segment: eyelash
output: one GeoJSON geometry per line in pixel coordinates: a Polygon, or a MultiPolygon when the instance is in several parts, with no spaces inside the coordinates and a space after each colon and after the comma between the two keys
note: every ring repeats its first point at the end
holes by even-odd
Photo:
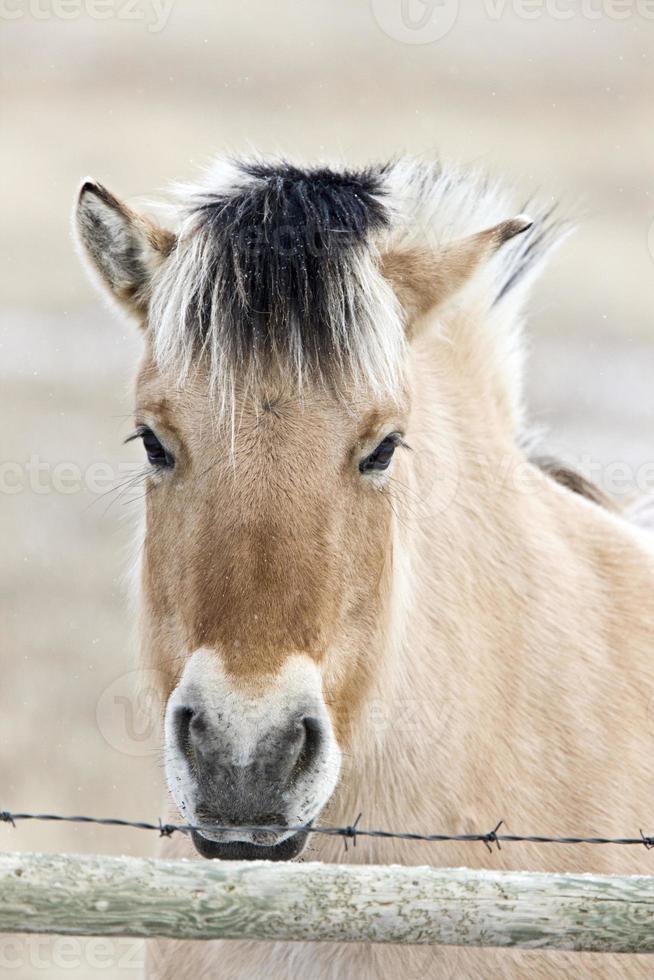
{"type": "Polygon", "coordinates": [[[373,451],[359,463],[359,472],[363,474],[370,472],[383,472],[387,470],[391,462],[396,449],[400,447],[410,449],[408,445],[403,439],[400,433],[391,433],[383,439],[373,451]]]}
{"type": "Polygon", "coordinates": [[[149,462],[153,467],[161,469],[174,467],[175,461],[172,455],[161,442],[158,437],[149,426],[143,425],[139,425],[133,433],[125,439],[125,443],[129,443],[138,439],[142,440],[149,462]]]}

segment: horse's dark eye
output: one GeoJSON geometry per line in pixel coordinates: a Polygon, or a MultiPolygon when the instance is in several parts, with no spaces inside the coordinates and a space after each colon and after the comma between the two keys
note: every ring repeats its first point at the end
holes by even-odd
{"type": "Polygon", "coordinates": [[[163,446],[152,430],[146,427],[140,427],[136,435],[141,438],[150,464],[159,467],[172,467],[174,464],[174,459],[163,446]]]}
{"type": "Polygon", "coordinates": [[[386,470],[389,466],[394,453],[399,443],[399,437],[396,435],[392,435],[385,438],[376,448],[373,452],[359,463],[359,469],[361,473],[386,470]]]}

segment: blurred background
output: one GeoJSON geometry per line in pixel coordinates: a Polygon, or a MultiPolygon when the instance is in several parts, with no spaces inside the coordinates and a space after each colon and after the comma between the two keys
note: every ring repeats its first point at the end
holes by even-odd
{"type": "MultiPolygon", "coordinates": [[[[69,216],[79,179],[91,174],[127,200],[156,196],[174,179],[192,178],[215,153],[258,151],[355,163],[409,153],[478,165],[516,185],[519,201],[533,191],[558,200],[577,218],[578,230],[556,256],[534,295],[528,327],[532,350],[527,389],[533,420],[547,429],[545,445],[578,462],[587,474],[618,495],[654,488],[654,230],[654,129],[651,118],[654,60],[654,4],[646,0],[521,0],[326,0],[314,3],[252,0],[4,0],[0,5],[0,183],[2,226],[0,273],[0,594],[0,809],[155,818],[163,811],[157,734],[148,723],[147,696],[135,697],[133,620],[126,597],[131,537],[142,491],[128,486],[140,449],[121,445],[130,428],[130,380],[140,349],[135,329],[104,307],[85,278],[70,242],[69,216]]],[[[0,942],[0,976],[74,978],[139,976],[139,943],[4,937],[0,942]]],[[[53,824],[0,826],[0,849],[150,854],[157,848],[156,834],[53,824]]]]}

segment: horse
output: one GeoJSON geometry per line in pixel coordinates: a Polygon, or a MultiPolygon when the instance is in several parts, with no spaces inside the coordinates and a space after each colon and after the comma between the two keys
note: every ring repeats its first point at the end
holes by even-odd
{"type": "MultiPolygon", "coordinates": [[[[177,188],[169,222],[135,211],[92,179],[82,184],[73,219],[82,256],[98,284],[142,330],[143,356],[136,379],[134,437],[143,441],[148,470],[138,583],[143,662],[161,678],[162,742],[171,811],[201,830],[167,845],[167,854],[208,859],[313,859],[330,862],[423,864],[580,872],[643,872],[652,868],[644,848],[512,844],[490,853],[483,845],[361,838],[346,851],[341,839],[299,831],[318,821],[347,827],[360,812],[365,826],[399,831],[477,833],[503,821],[512,834],[625,836],[651,824],[653,703],[654,535],[565,467],[533,459],[523,393],[525,345],[522,324],[530,285],[568,229],[552,210],[532,200],[528,218],[501,182],[439,163],[403,159],[359,169],[232,157],[210,167],[197,183],[177,188]]],[[[246,941],[191,943],[168,940],[149,944],[148,978],[251,978],[553,977],[592,969],[597,977],[648,975],[645,959],[585,953],[246,941]]]]}

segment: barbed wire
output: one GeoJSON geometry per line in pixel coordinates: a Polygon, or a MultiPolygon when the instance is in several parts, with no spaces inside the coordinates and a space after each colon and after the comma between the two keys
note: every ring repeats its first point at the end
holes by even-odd
{"type": "Polygon", "coordinates": [[[71,816],[55,814],[19,813],[0,811],[0,821],[11,825],[15,828],[17,823],[25,821],[58,822],[136,829],[158,832],[160,837],[170,838],[176,833],[189,834],[193,832],[217,834],[303,833],[342,837],[346,848],[349,839],[355,847],[358,838],[392,839],[432,843],[483,843],[491,852],[494,845],[500,850],[503,843],[523,843],[573,845],[641,845],[648,850],[654,848],[654,836],[646,836],[641,829],[638,837],[600,837],[525,835],[500,833],[504,820],[499,821],[492,830],[480,833],[453,834],[435,833],[426,834],[407,831],[395,831],[364,828],[360,826],[361,812],[350,826],[336,826],[307,824],[297,825],[226,825],[175,823],[136,821],[119,818],[84,816],[71,816]]]}

